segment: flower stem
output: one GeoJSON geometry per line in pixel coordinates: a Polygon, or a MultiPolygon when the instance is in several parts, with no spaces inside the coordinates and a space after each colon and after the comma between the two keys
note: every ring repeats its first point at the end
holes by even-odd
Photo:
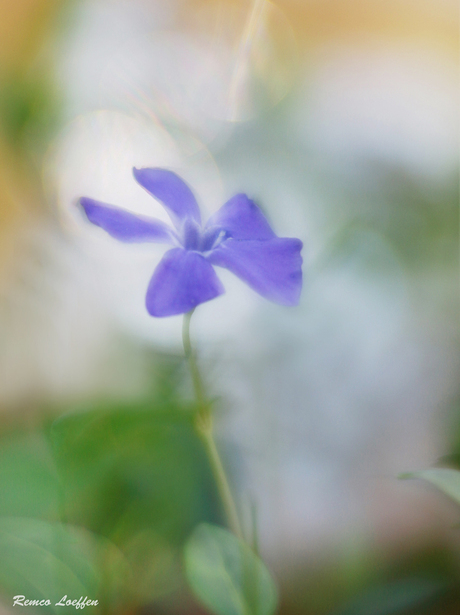
{"type": "Polygon", "coordinates": [[[190,324],[191,318],[195,310],[193,309],[184,315],[182,333],[183,343],[185,355],[188,361],[192,378],[193,385],[198,405],[198,411],[201,413],[209,412],[209,407],[206,402],[203,383],[192,347],[190,335],[190,324]]]}
{"type": "Polygon", "coordinates": [[[197,431],[203,442],[214,477],[229,527],[237,537],[243,540],[243,536],[237,510],[223,465],[213,436],[213,425],[210,402],[206,398],[204,386],[190,339],[190,322],[194,309],[184,315],[182,334],[185,354],[189,364],[194,389],[198,407],[195,418],[195,424],[197,431]]]}

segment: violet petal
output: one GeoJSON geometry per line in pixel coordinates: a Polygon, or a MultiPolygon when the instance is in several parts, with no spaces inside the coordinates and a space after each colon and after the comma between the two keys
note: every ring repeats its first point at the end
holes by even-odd
{"type": "Polygon", "coordinates": [[[156,269],[148,287],[146,298],[146,306],[150,315],[157,317],[163,317],[186,313],[202,303],[211,300],[225,292],[225,291],[213,268],[202,255],[194,251],[188,251],[181,248],[173,248],[165,254],[156,269]]]}
{"type": "Polygon", "coordinates": [[[79,201],[84,210],[89,221],[105,230],[113,237],[121,241],[130,243],[141,242],[173,243],[173,239],[175,235],[174,231],[162,222],[153,218],[144,217],[133,214],[119,208],[86,197],[82,197],[79,201]]]}
{"type": "Polygon", "coordinates": [[[206,227],[217,226],[227,230],[227,235],[240,240],[266,240],[274,238],[276,236],[264,215],[257,205],[244,194],[237,194],[224,204],[207,222],[206,227]]]}
{"type": "Polygon", "coordinates": [[[207,259],[214,265],[225,267],[231,271],[257,292],[266,298],[280,304],[293,306],[298,304],[302,286],[301,255],[302,243],[299,239],[283,238],[278,238],[262,241],[255,240],[241,241],[230,238],[223,242],[207,255],[207,259]]]}
{"type": "Polygon", "coordinates": [[[201,224],[201,219],[199,208],[196,200],[189,186],[177,175],[171,171],[159,168],[145,168],[139,169],[133,168],[133,173],[136,180],[143,187],[154,197],[163,203],[177,229],[181,227],[184,219],[190,218],[201,224]]]}

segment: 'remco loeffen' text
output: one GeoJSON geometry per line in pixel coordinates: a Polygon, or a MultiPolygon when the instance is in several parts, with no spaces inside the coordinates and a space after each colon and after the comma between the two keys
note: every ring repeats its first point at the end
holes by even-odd
{"type": "MultiPolygon", "coordinates": [[[[98,600],[93,600],[81,597],[77,600],[68,599],[68,595],[64,595],[59,601],[54,604],[54,606],[62,606],[73,607],[77,609],[82,609],[86,607],[94,606],[98,606],[98,600]]],[[[43,607],[51,606],[52,602],[50,599],[43,599],[39,600],[35,599],[28,599],[23,595],[18,595],[13,597],[13,606],[38,606],[43,607]]]]}

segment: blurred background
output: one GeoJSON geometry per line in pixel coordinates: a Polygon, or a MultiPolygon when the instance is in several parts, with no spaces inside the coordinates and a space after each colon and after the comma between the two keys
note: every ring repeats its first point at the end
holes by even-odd
{"type": "Polygon", "coordinates": [[[300,307],[287,309],[265,301],[224,270],[218,272],[228,292],[198,309],[191,328],[210,395],[217,398],[216,434],[247,526],[255,510],[262,553],[275,576],[280,590],[280,615],[452,615],[460,612],[460,510],[441,495],[419,482],[398,481],[397,474],[442,463],[458,468],[460,456],[458,270],[458,6],[456,0],[144,0],[0,0],[0,517],[0,546],[22,553],[13,566],[0,563],[0,580],[5,614],[11,611],[12,596],[98,591],[107,613],[204,614],[184,582],[181,550],[185,539],[199,521],[223,522],[210,471],[190,422],[192,394],[181,346],[181,318],[153,319],[144,310],[147,283],[164,250],[161,246],[120,244],[86,222],[76,204],[82,195],[166,220],[163,210],[132,180],[132,166],[167,166],[186,178],[208,216],[237,192],[245,192],[262,207],[278,235],[302,238],[305,282],[300,307]],[[72,523],[78,558],[63,539],[62,560],[77,558],[82,571],[79,580],[48,578],[40,569],[45,553],[54,553],[48,524],[58,520],[72,523]],[[20,541],[34,536],[32,551],[20,541]]]}

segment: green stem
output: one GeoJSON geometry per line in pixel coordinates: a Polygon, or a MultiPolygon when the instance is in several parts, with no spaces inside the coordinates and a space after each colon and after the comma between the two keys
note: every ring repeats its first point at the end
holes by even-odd
{"type": "Polygon", "coordinates": [[[203,442],[227,519],[229,527],[237,537],[243,540],[243,536],[237,510],[228,481],[213,435],[213,425],[210,404],[206,397],[203,383],[191,342],[190,335],[190,323],[194,310],[184,314],[182,335],[185,354],[189,364],[194,389],[198,407],[195,419],[196,429],[203,442]]]}
{"type": "Polygon", "coordinates": [[[211,429],[201,431],[201,434],[218,489],[229,526],[233,533],[239,538],[243,540],[242,532],[236,507],[223,465],[214,440],[211,426],[211,429]]]}
{"type": "Polygon", "coordinates": [[[190,324],[191,318],[195,310],[193,309],[184,315],[182,332],[183,344],[186,357],[188,361],[191,373],[193,385],[198,405],[198,411],[202,413],[209,410],[208,405],[206,402],[203,384],[194,353],[192,347],[190,335],[190,324]]]}

